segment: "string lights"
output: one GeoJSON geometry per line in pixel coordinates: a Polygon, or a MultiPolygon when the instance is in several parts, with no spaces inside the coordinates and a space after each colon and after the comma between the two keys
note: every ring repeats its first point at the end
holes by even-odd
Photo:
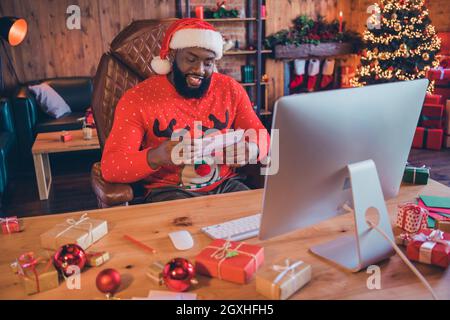
{"type": "MultiPolygon", "coordinates": [[[[368,18],[373,26],[379,20],[379,27],[366,30],[362,35],[366,45],[361,57],[361,64],[356,76],[351,80],[352,86],[363,86],[368,84],[381,83],[403,80],[411,80],[425,78],[428,70],[439,66],[439,62],[436,56],[440,48],[440,40],[437,36],[435,28],[431,24],[428,11],[425,7],[425,0],[381,0],[373,14],[368,18]]],[[[432,91],[434,87],[432,82],[427,90],[432,91]]]]}

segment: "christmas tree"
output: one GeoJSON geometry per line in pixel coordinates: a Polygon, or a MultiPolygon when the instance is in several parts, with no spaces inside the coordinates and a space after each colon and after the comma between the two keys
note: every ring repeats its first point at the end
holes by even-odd
{"type": "MultiPolygon", "coordinates": [[[[373,6],[373,13],[366,23],[368,28],[363,35],[365,46],[361,58],[361,65],[352,83],[355,86],[425,78],[428,70],[439,65],[436,55],[440,48],[440,40],[437,36],[435,29],[431,24],[428,11],[425,6],[425,0],[381,0],[379,4],[373,6]]],[[[433,91],[432,83],[428,90],[433,91]]]]}

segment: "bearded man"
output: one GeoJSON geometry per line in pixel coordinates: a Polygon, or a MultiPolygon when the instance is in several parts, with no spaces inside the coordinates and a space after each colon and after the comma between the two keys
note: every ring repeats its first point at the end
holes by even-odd
{"type": "MultiPolygon", "coordinates": [[[[113,183],[130,183],[142,181],[147,190],[146,201],[153,202],[189,198],[204,195],[249,190],[235,172],[235,168],[266,156],[270,137],[254,111],[248,95],[242,86],[234,78],[215,72],[215,62],[222,58],[223,38],[209,23],[198,19],[188,18],[178,20],[168,28],[163,40],[159,56],[151,60],[151,66],[157,75],[151,76],[126,92],[116,107],[113,126],[104,148],[101,163],[101,169],[104,180],[113,183]],[[225,133],[230,129],[253,130],[257,135],[245,135],[244,140],[223,149],[223,153],[212,154],[208,161],[181,163],[176,162],[173,157],[173,149],[180,143],[171,139],[174,135],[194,137],[197,141],[210,129],[225,133]]],[[[195,143],[189,143],[193,151],[195,143]]]]}

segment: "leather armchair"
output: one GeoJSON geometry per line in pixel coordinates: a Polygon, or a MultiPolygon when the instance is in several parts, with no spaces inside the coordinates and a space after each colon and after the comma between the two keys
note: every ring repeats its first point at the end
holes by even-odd
{"type": "MultiPolygon", "coordinates": [[[[153,57],[159,54],[160,44],[166,30],[172,20],[145,20],[133,22],[116,36],[112,42],[109,51],[101,57],[94,80],[92,107],[101,149],[103,148],[112,126],[115,108],[119,100],[125,92],[154,73],[150,66],[150,62],[153,57]]],[[[98,207],[103,208],[142,202],[143,190],[139,183],[133,184],[119,184],[106,182],[102,177],[100,163],[94,163],[91,172],[91,184],[98,201],[98,207]]]]}
{"type": "Polygon", "coordinates": [[[15,150],[17,145],[16,140],[15,131],[11,109],[10,100],[2,98],[0,101],[0,206],[1,204],[1,199],[6,190],[7,186],[10,176],[11,167],[13,164],[15,150]]]}
{"type": "Polygon", "coordinates": [[[13,108],[18,141],[22,158],[31,160],[31,149],[37,134],[43,132],[52,132],[66,130],[74,130],[81,129],[82,125],[77,119],[84,116],[86,109],[91,106],[92,89],[93,89],[92,79],[88,77],[72,77],[68,78],[57,78],[35,81],[19,87],[16,92],[13,98],[13,108]],[[28,90],[28,86],[42,83],[45,82],[53,88],[65,100],[73,112],[59,119],[54,119],[42,112],[37,103],[33,94],[28,90]]]}
{"type": "MultiPolygon", "coordinates": [[[[159,54],[160,44],[167,28],[174,19],[166,20],[149,20],[135,21],[118,34],[111,44],[110,51],[102,56],[94,80],[93,102],[92,106],[100,144],[102,150],[112,126],[115,108],[119,100],[126,91],[151,75],[155,74],[150,65],[151,59],[159,54]]],[[[95,163],[91,171],[91,184],[98,200],[98,204],[100,208],[138,203],[142,202],[144,189],[140,183],[132,184],[114,184],[104,181],[102,177],[100,163],[95,163]]],[[[250,178],[246,180],[250,187],[262,187],[264,178],[257,172],[258,166],[247,166],[239,173],[249,174],[250,178]]]]}

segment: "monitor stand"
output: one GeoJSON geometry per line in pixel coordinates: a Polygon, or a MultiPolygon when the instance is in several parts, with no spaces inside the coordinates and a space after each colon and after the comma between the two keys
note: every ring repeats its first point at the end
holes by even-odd
{"type": "Polygon", "coordinates": [[[370,227],[366,222],[366,212],[370,209],[378,212],[378,227],[381,229],[393,240],[394,238],[390,221],[375,164],[372,160],[368,160],[347,165],[349,171],[352,190],[354,210],[355,228],[356,234],[339,238],[327,243],[321,244],[310,249],[315,254],[333,262],[353,272],[357,272],[371,265],[390,257],[394,252],[391,246],[385,238],[378,232],[370,227]]]}

